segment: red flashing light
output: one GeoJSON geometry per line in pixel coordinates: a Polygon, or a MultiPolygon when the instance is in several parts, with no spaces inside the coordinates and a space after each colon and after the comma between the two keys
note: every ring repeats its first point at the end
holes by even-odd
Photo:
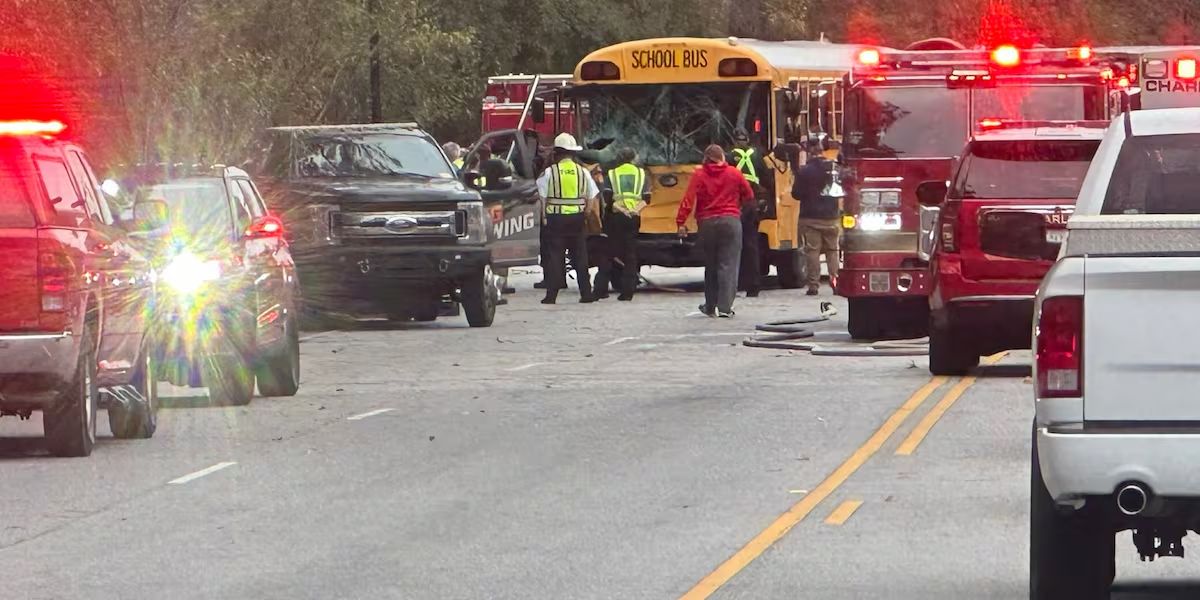
{"type": "Polygon", "coordinates": [[[978,125],[980,129],[993,129],[1002,127],[1004,123],[1000,118],[983,118],[979,120],[978,125]]]}
{"type": "Polygon", "coordinates": [[[1194,58],[1179,58],[1175,64],[1175,77],[1178,79],[1189,80],[1193,80],[1197,78],[1197,60],[1194,58]]]}
{"type": "Polygon", "coordinates": [[[1100,71],[1100,75],[1101,79],[1106,81],[1114,78],[1115,74],[1113,69],[1106,67],[1100,71]]]}
{"type": "Polygon", "coordinates": [[[1118,88],[1125,89],[1130,87],[1131,83],[1129,77],[1123,76],[1117,80],[1116,84],[1118,88]]]}
{"type": "Polygon", "coordinates": [[[272,216],[267,216],[259,219],[252,224],[246,232],[246,236],[250,238],[263,238],[280,237],[283,235],[284,229],[282,222],[276,217],[272,216]]]}
{"type": "Polygon", "coordinates": [[[0,135],[12,135],[16,136],[25,135],[39,135],[50,136],[59,134],[66,130],[66,125],[60,121],[15,120],[17,121],[0,121],[0,135]]]}
{"type": "Polygon", "coordinates": [[[997,46],[991,53],[991,59],[994,64],[1004,67],[1014,67],[1020,65],[1021,61],[1021,52],[1016,46],[1009,44],[997,46]]]}
{"type": "Polygon", "coordinates": [[[1085,45],[1083,45],[1076,48],[1068,49],[1068,58],[1084,61],[1090,60],[1093,56],[1094,53],[1092,47],[1085,45]]]}
{"type": "Polygon", "coordinates": [[[868,48],[860,51],[858,55],[858,59],[859,63],[865,66],[878,66],[881,61],[881,55],[878,49],[868,48]]]}

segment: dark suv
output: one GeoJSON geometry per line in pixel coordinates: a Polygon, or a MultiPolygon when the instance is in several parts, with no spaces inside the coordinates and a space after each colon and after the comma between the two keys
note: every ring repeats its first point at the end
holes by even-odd
{"type": "Polygon", "coordinates": [[[154,300],[156,287],[146,262],[119,226],[81,148],[53,137],[65,128],[60,122],[0,122],[0,384],[0,415],[15,415],[27,420],[35,409],[42,411],[46,440],[50,451],[59,456],[89,456],[95,443],[97,407],[107,407],[113,436],[120,438],[150,438],[156,430],[157,388],[154,375],[155,350],[142,315],[154,300]]]}
{"type": "Polygon", "coordinates": [[[271,143],[261,181],[271,206],[283,217],[295,255],[306,314],[322,317],[337,316],[362,317],[382,315],[390,319],[428,321],[442,315],[457,314],[460,304],[471,327],[486,327],[492,323],[499,295],[488,242],[491,219],[478,193],[456,179],[455,170],[432,137],[413,124],[377,124],[271,128],[271,143]]]}
{"type": "Polygon", "coordinates": [[[240,405],[251,402],[256,381],[263,396],[295,396],[299,386],[299,332],[294,265],[280,219],[270,214],[249,175],[240,169],[218,166],[209,169],[139,174],[133,209],[137,222],[149,224],[140,236],[159,276],[160,298],[151,313],[156,337],[164,342],[162,376],[176,386],[207,387],[214,403],[240,405]]]}

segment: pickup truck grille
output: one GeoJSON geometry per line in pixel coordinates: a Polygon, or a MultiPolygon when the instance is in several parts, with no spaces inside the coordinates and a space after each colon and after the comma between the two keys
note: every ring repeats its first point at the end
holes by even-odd
{"type": "Polygon", "coordinates": [[[405,239],[409,238],[436,239],[456,239],[466,235],[466,213],[460,210],[448,210],[444,211],[400,211],[378,212],[338,212],[331,215],[332,229],[335,236],[346,238],[385,238],[405,239]]]}
{"type": "Polygon", "coordinates": [[[987,209],[979,211],[979,236],[980,250],[989,255],[1031,260],[1056,260],[1061,244],[1061,235],[1066,232],[1065,224],[1072,211],[1048,207],[1044,208],[1010,209],[987,209]],[[1038,213],[1044,216],[1046,227],[1032,227],[1027,220],[1027,213],[1038,213]]]}

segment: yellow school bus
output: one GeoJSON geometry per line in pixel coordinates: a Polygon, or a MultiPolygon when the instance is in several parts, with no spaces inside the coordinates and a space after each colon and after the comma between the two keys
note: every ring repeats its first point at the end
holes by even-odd
{"type": "MultiPolygon", "coordinates": [[[[731,150],[734,130],[743,127],[775,176],[773,196],[760,227],[763,271],[774,264],[784,287],[801,287],[803,268],[798,231],[798,203],[791,197],[791,173],[786,160],[775,160],[769,153],[780,144],[798,142],[811,132],[840,138],[841,82],[860,46],[809,41],[773,42],[736,39],[663,38],[622,43],[592,52],[578,64],[565,94],[571,102],[559,104],[572,110],[576,136],[588,150],[581,156],[585,162],[607,163],[617,147],[632,147],[650,174],[652,200],[642,214],[639,248],[642,265],[693,266],[703,264],[691,238],[681,243],[677,238],[675,220],[680,200],[707,144],[716,143],[731,150]]],[[[696,232],[694,219],[688,222],[689,231],[696,232]]]]}

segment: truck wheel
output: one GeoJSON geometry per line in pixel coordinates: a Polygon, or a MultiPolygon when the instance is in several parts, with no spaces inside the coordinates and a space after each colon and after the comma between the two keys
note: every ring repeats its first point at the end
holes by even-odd
{"type": "Polygon", "coordinates": [[[802,287],[806,284],[805,261],[803,252],[799,250],[778,251],[775,256],[775,263],[781,288],[786,289],[797,289],[802,287]]]}
{"type": "Polygon", "coordinates": [[[95,355],[94,340],[88,327],[80,339],[81,348],[74,378],[70,385],[53,404],[44,411],[43,422],[45,439],[50,452],[57,456],[68,457],[81,457],[90,455],[95,444],[98,392],[96,380],[97,365],[95,355]]]}
{"type": "Polygon", "coordinates": [[[882,338],[881,314],[875,298],[848,298],[848,332],[854,340],[876,340],[882,338]]]}
{"type": "Polygon", "coordinates": [[[285,341],[281,350],[264,358],[256,370],[256,376],[257,384],[260,394],[265,397],[292,397],[298,392],[300,375],[300,356],[298,328],[293,317],[289,317],[285,323],[285,341]]]}
{"type": "Polygon", "coordinates": [[[203,385],[209,389],[210,399],[213,404],[221,406],[242,406],[250,403],[254,393],[255,378],[253,373],[240,356],[232,355],[205,356],[202,377],[203,385]]]}
{"type": "Polygon", "coordinates": [[[497,289],[493,281],[491,266],[485,266],[468,280],[461,283],[461,302],[468,322],[471,327],[488,327],[493,323],[498,299],[497,289]]]}
{"type": "Polygon", "coordinates": [[[929,320],[929,369],[932,375],[957,376],[964,375],[972,368],[978,365],[979,361],[978,353],[960,340],[954,333],[947,319],[931,316],[929,320]]]}
{"type": "Polygon", "coordinates": [[[1069,513],[1060,512],[1050,496],[1042,477],[1035,434],[1032,447],[1030,499],[1030,600],[1055,600],[1065,598],[1073,598],[1082,600],[1108,598],[1111,585],[1115,575],[1115,532],[1112,526],[1087,508],[1069,513]]]}
{"type": "Polygon", "coordinates": [[[154,352],[148,344],[143,350],[138,369],[134,374],[131,385],[145,401],[133,405],[117,402],[113,403],[108,409],[110,429],[114,437],[120,439],[150,439],[156,431],[159,402],[158,397],[157,365],[154,359],[154,352]]]}

